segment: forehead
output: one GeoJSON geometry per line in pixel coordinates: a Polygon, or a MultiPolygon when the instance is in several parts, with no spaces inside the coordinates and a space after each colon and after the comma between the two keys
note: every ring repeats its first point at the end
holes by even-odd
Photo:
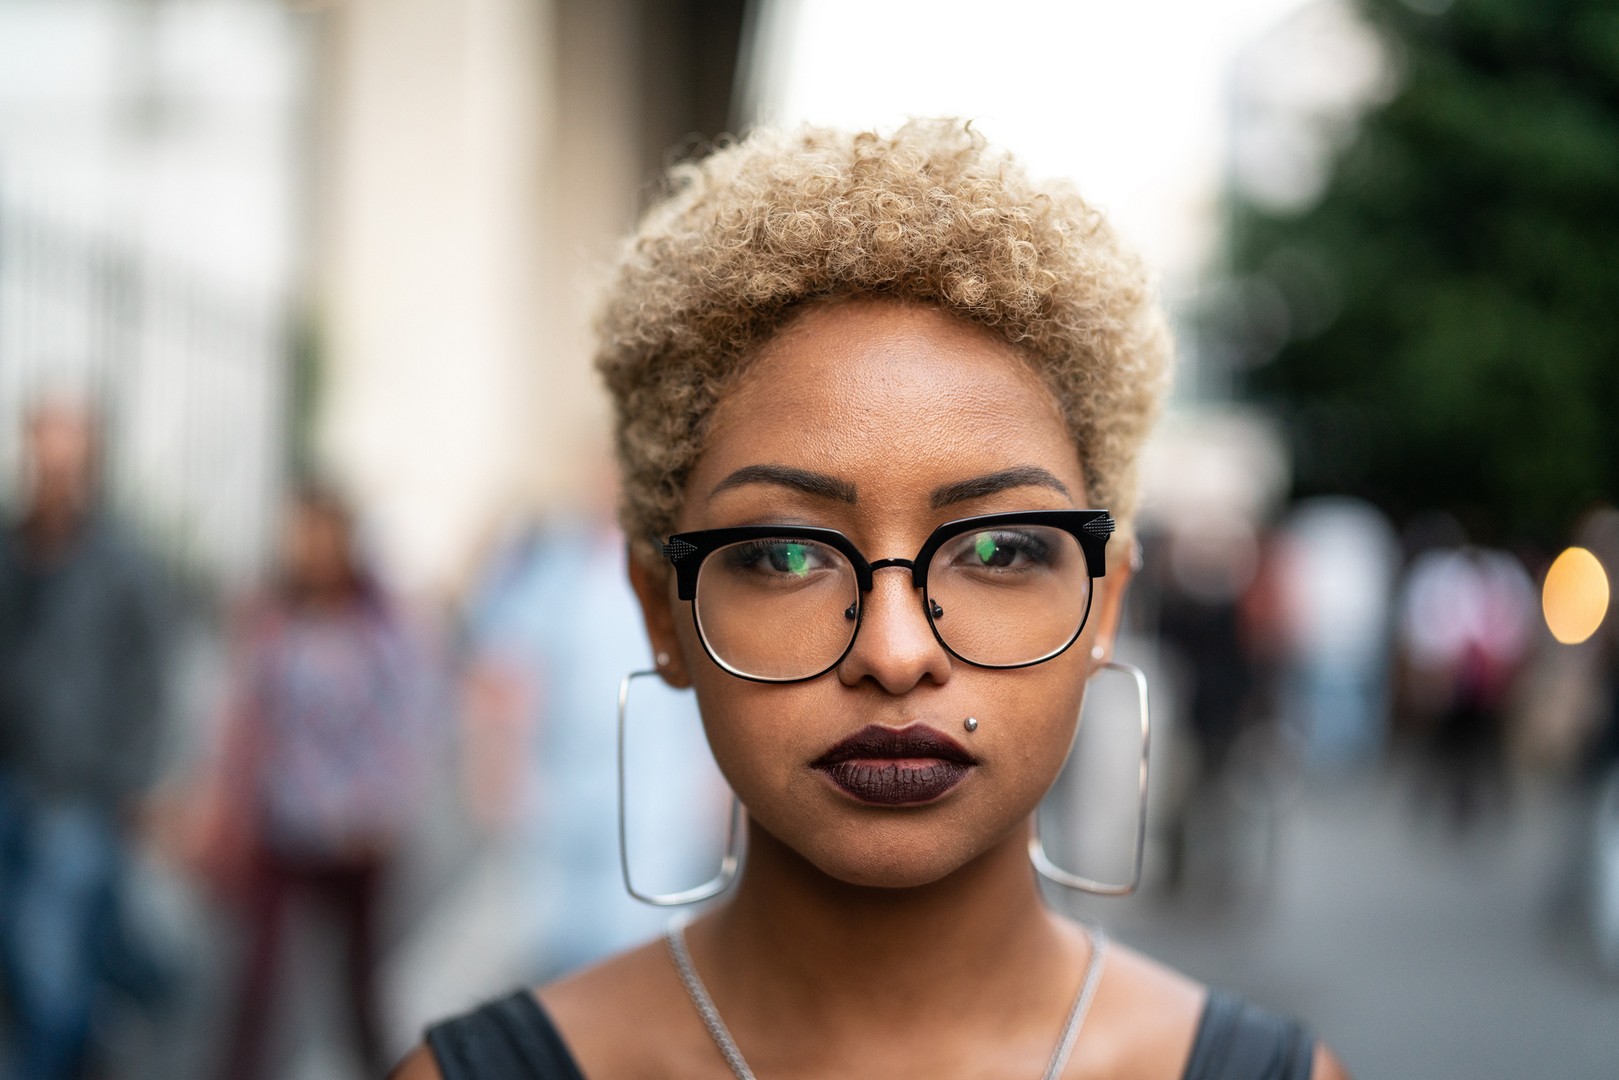
{"type": "Polygon", "coordinates": [[[716,407],[705,448],[688,489],[688,507],[733,470],[755,464],[781,464],[823,472],[854,484],[861,503],[910,504],[939,485],[1011,467],[1036,465],[1058,475],[1081,506],[1083,483],[1077,452],[1051,391],[1011,345],[984,329],[930,307],[886,301],[851,301],[811,309],[769,342],[716,407]]]}
{"type": "Polygon", "coordinates": [[[89,441],[93,432],[93,422],[89,412],[64,405],[50,405],[36,408],[27,415],[26,427],[35,438],[65,440],[89,441]]]}

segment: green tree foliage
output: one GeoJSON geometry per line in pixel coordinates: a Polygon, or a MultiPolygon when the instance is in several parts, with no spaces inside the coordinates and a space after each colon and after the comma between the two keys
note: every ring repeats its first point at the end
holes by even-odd
{"type": "Polygon", "coordinates": [[[1610,0],[1458,0],[1450,5],[1361,0],[1357,9],[1387,46],[1399,81],[1393,95],[1370,110],[1337,156],[1321,199],[1308,209],[1283,214],[1236,197],[1230,245],[1237,280],[1248,282],[1246,310],[1223,320],[1250,395],[1277,408],[1292,434],[1300,492],[1348,491],[1366,495],[1400,517],[1429,507],[1455,511],[1477,536],[1556,541],[1579,512],[1596,500],[1619,498],[1619,118],[1619,5],[1610,0]],[[1271,298],[1272,317],[1256,317],[1255,296],[1271,298]]]}

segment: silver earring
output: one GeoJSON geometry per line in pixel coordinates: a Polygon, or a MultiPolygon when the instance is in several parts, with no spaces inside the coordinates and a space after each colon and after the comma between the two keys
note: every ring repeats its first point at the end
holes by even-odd
{"type": "Polygon", "coordinates": [[[658,652],[655,657],[656,668],[661,669],[667,667],[670,662],[670,655],[665,652],[658,652]]]}
{"type": "MultiPolygon", "coordinates": [[[[671,893],[644,893],[636,887],[629,861],[628,833],[626,743],[628,700],[632,682],[639,678],[660,676],[657,670],[641,670],[628,673],[621,681],[618,698],[617,748],[618,810],[618,833],[621,870],[625,888],[633,898],[647,904],[660,907],[692,904],[715,896],[730,886],[739,871],[742,808],[733,793],[726,848],[717,874],[709,880],[693,888],[671,893]]],[[[659,665],[668,663],[666,653],[658,656],[659,665]]]]}
{"type": "Polygon", "coordinates": [[[1141,669],[1129,664],[1113,661],[1104,664],[1103,668],[1124,673],[1132,678],[1136,690],[1139,709],[1140,747],[1138,782],[1138,813],[1133,862],[1129,879],[1122,883],[1102,882],[1061,868],[1050,858],[1042,842],[1038,808],[1034,816],[1034,826],[1029,846],[1029,858],[1039,875],[1056,884],[1104,896],[1125,896],[1134,893],[1140,885],[1146,835],[1150,728],[1147,679],[1141,669]]]}
{"type": "Polygon", "coordinates": [[[964,729],[970,733],[974,732],[979,728],[979,721],[974,717],[969,717],[964,720],[964,729]]]}

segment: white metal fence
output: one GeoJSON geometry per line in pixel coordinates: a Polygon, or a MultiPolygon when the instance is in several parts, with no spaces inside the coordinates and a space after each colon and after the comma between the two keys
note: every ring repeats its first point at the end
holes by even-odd
{"type": "Polygon", "coordinates": [[[262,564],[269,546],[286,457],[290,338],[286,304],[265,298],[232,294],[124,242],[22,208],[0,194],[0,502],[15,500],[22,468],[22,418],[31,401],[52,393],[90,396],[104,411],[105,480],[112,505],[136,521],[185,572],[223,583],[241,580],[262,564]]]}

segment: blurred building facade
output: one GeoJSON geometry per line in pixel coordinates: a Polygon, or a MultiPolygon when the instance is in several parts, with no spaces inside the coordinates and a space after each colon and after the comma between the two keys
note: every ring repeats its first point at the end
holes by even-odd
{"type": "Polygon", "coordinates": [[[89,399],[106,413],[108,483],[114,500],[160,537],[171,554],[207,573],[238,578],[264,556],[283,454],[290,298],[295,278],[295,206],[300,157],[297,134],[302,71],[299,29],[271,2],[208,0],[186,4],[98,0],[69,4],[22,0],[0,6],[0,501],[15,503],[22,461],[21,414],[42,395],[89,399]]]}

